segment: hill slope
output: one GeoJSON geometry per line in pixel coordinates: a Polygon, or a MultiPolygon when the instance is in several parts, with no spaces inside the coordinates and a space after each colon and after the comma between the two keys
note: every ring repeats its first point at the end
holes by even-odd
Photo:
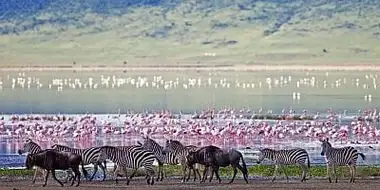
{"type": "Polygon", "coordinates": [[[2,64],[67,65],[74,61],[82,65],[93,64],[121,64],[125,61],[136,64],[149,63],[154,64],[193,63],[200,62],[215,63],[284,64],[368,63],[376,63],[380,55],[380,1],[366,0],[210,0],[83,0],[28,0],[24,1],[8,0],[0,5],[0,56],[4,59],[2,64]],[[214,56],[208,56],[207,53],[215,53],[214,56]]]}

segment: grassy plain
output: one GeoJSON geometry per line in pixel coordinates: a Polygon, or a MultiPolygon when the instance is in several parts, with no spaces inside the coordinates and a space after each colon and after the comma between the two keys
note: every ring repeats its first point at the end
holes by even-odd
{"type": "Polygon", "coordinates": [[[250,1],[240,0],[228,1],[222,0],[217,2],[209,0],[201,1],[165,1],[152,5],[143,0],[137,4],[133,1],[110,1],[100,8],[97,1],[54,0],[51,4],[44,5],[40,10],[5,19],[0,22],[0,46],[1,66],[72,66],[74,61],[76,65],[89,66],[122,66],[125,62],[129,65],[196,65],[200,64],[213,65],[221,64],[226,65],[246,64],[251,65],[355,65],[379,63],[380,39],[379,27],[380,7],[378,1],[343,1],[334,0],[300,1],[250,1]],[[215,53],[215,56],[206,56],[205,53],[215,53]]]}

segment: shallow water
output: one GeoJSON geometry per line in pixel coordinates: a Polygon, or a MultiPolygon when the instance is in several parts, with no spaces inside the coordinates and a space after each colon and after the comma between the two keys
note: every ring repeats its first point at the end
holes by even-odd
{"type": "Polygon", "coordinates": [[[357,110],[378,105],[380,92],[376,89],[378,84],[378,73],[364,72],[294,72],[163,72],[148,73],[140,72],[79,72],[66,71],[58,72],[40,72],[0,72],[0,80],[2,84],[0,88],[0,112],[9,113],[87,113],[124,113],[126,109],[139,111],[166,109],[188,113],[211,106],[219,107],[230,106],[238,108],[247,107],[255,111],[262,107],[264,111],[271,109],[276,113],[280,112],[283,108],[288,109],[292,108],[298,111],[306,108],[312,112],[323,111],[330,107],[339,112],[346,110],[350,112],[357,112],[357,110]],[[139,80],[144,80],[139,87],[135,86],[139,80]],[[293,93],[300,93],[300,98],[293,97],[293,93]],[[371,95],[371,101],[367,100],[363,97],[371,95]],[[191,87],[189,80],[196,83],[191,87]],[[109,83],[104,82],[105,78],[109,79],[109,83]]]}

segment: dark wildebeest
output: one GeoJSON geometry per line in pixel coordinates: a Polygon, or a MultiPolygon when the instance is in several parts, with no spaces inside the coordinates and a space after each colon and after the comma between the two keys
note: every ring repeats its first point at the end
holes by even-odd
{"type": "Polygon", "coordinates": [[[221,184],[221,180],[218,172],[220,167],[225,167],[231,165],[234,171],[233,177],[229,183],[233,182],[236,176],[237,172],[237,167],[243,174],[244,179],[248,184],[248,173],[245,162],[241,153],[234,149],[227,150],[223,150],[218,147],[210,145],[212,146],[203,147],[198,150],[194,152],[189,152],[187,159],[187,163],[190,168],[196,163],[200,164],[205,165],[205,169],[203,173],[203,178],[201,182],[205,182],[207,176],[206,174],[211,166],[211,170],[210,183],[214,173],[221,184]],[[239,164],[240,160],[242,161],[242,165],[239,164]]]}
{"type": "Polygon", "coordinates": [[[51,149],[46,149],[34,154],[28,154],[26,160],[26,169],[32,169],[34,165],[46,170],[47,170],[45,177],[45,181],[43,187],[47,186],[47,180],[50,172],[52,173],[53,179],[57,181],[63,187],[63,183],[57,179],[55,174],[55,170],[66,170],[70,169],[74,172],[74,176],[72,180],[71,186],[73,185],[76,178],[77,178],[78,182],[76,186],[79,186],[80,182],[80,178],[79,165],[82,165],[82,170],[84,170],[84,166],[83,164],[81,155],[73,153],[67,152],[61,152],[51,149]]]}

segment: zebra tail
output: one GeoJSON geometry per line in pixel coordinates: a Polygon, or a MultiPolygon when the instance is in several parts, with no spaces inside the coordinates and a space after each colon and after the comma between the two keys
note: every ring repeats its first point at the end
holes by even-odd
{"type": "Polygon", "coordinates": [[[362,158],[364,161],[366,157],[365,156],[363,153],[358,153],[362,158]]]}
{"type": "Polygon", "coordinates": [[[310,158],[308,154],[307,159],[307,165],[309,169],[310,167],[310,158]]]}
{"type": "Polygon", "coordinates": [[[86,179],[88,178],[88,173],[84,166],[83,162],[81,163],[82,169],[83,174],[86,179]]]}

